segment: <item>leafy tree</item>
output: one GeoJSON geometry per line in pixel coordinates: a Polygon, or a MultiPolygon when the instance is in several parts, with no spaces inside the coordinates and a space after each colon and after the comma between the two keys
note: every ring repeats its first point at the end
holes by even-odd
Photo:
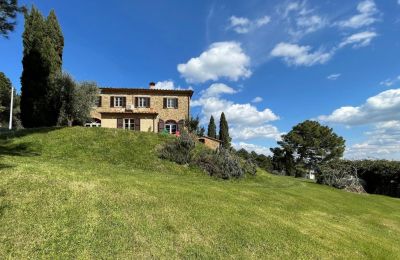
{"type": "Polygon", "coordinates": [[[200,120],[198,116],[194,117],[191,117],[187,120],[185,121],[185,125],[188,130],[189,133],[193,133],[197,135],[198,136],[204,136],[205,131],[204,127],[200,127],[200,120]]]}
{"type": "Polygon", "coordinates": [[[210,120],[208,126],[207,136],[212,138],[216,138],[216,126],[215,121],[213,116],[211,114],[210,120]]]}
{"type": "Polygon", "coordinates": [[[345,140],[341,137],[335,134],[332,129],[326,126],[322,126],[318,122],[307,120],[293,127],[293,129],[287,134],[282,136],[282,141],[277,142],[282,148],[275,148],[271,150],[274,154],[275,159],[278,159],[286,165],[286,168],[290,168],[293,161],[298,171],[308,170],[316,170],[320,164],[342,157],[345,149],[345,140]]]}
{"type": "Polygon", "coordinates": [[[8,33],[13,31],[15,27],[16,23],[15,19],[16,19],[18,13],[26,11],[24,7],[19,7],[17,1],[18,0],[0,0],[0,33],[3,37],[8,38],[8,33]]]}
{"type": "Polygon", "coordinates": [[[21,78],[22,91],[21,100],[21,119],[25,127],[35,127],[56,125],[58,119],[61,104],[58,102],[60,93],[59,90],[54,82],[56,77],[61,73],[62,67],[62,63],[63,37],[56,18],[53,11],[46,20],[39,11],[34,6],[30,11],[25,14],[25,29],[23,35],[24,56],[23,57],[23,72],[21,78]]]}
{"type": "MultiPolygon", "coordinates": [[[[0,72],[0,125],[7,125],[9,121],[10,106],[11,96],[11,91],[12,85],[10,80],[6,77],[4,73],[0,72]]],[[[19,114],[20,111],[19,106],[19,97],[14,88],[13,112],[13,126],[16,127],[20,127],[20,123],[19,114]]]]}
{"type": "Polygon", "coordinates": [[[58,121],[58,125],[66,125],[71,126],[75,123],[78,124],[82,124],[88,121],[90,117],[90,112],[94,105],[98,94],[98,89],[95,83],[88,82],[84,82],[79,84],[74,81],[70,75],[66,74],[63,74],[55,80],[55,83],[60,90],[60,102],[61,106],[58,121]]]}
{"type": "Polygon", "coordinates": [[[203,137],[205,134],[205,128],[204,127],[200,127],[198,134],[199,137],[203,137]]]}
{"type": "Polygon", "coordinates": [[[221,115],[220,119],[219,136],[219,140],[223,141],[222,142],[222,146],[226,149],[229,149],[231,146],[231,139],[229,135],[229,128],[227,120],[226,120],[224,112],[222,112],[221,115]]]}

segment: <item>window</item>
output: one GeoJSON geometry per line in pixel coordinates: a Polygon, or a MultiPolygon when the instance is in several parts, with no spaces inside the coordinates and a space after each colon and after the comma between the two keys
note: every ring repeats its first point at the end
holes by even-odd
{"type": "Polygon", "coordinates": [[[135,121],[134,119],[130,119],[126,118],[128,119],[124,119],[124,129],[133,130],[135,130],[135,121]]]}
{"type": "Polygon", "coordinates": [[[95,104],[97,107],[101,107],[102,105],[102,97],[100,96],[98,96],[95,102],[95,104]]]}
{"type": "Polygon", "coordinates": [[[167,98],[167,103],[166,101],[167,105],[167,108],[177,108],[177,98],[167,98]]]}
{"type": "Polygon", "coordinates": [[[137,107],[149,107],[150,103],[150,98],[148,97],[138,97],[137,102],[137,107]]]}
{"type": "Polygon", "coordinates": [[[167,132],[171,134],[175,134],[177,130],[177,124],[173,121],[167,121],[165,125],[165,129],[167,132]]]}
{"type": "Polygon", "coordinates": [[[114,107],[122,107],[123,105],[123,97],[114,97],[114,107]]]}

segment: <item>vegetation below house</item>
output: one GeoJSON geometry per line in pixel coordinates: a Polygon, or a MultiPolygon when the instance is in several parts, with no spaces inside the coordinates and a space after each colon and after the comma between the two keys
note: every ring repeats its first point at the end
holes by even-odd
{"type": "Polygon", "coordinates": [[[0,235],[0,258],[179,258],[266,258],[383,258],[396,259],[400,257],[400,230],[399,199],[369,194],[355,194],[294,178],[270,175],[260,170],[256,176],[238,180],[226,181],[210,178],[197,168],[181,165],[158,158],[158,150],[167,141],[174,137],[149,133],[97,128],[47,128],[0,134],[0,235]]]}

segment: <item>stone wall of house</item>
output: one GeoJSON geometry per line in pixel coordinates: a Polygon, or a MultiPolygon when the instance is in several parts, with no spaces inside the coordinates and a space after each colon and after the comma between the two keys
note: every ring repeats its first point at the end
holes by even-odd
{"type": "Polygon", "coordinates": [[[157,93],[157,94],[146,95],[138,94],[100,94],[101,98],[101,107],[96,107],[91,113],[91,117],[101,119],[101,123],[102,127],[115,128],[117,127],[117,118],[141,118],[141,131],[151,131],[158,132],[158,124],[160,119],[164,121],[172,120],[177,123],[181,120],[187,120],[190,110],[189,103],[191,98],[187,95],[183,95],[179,93],[176,95],[166,95],[157,93]],[[150,108],[136,108],[130,109],[135,102],[135,97],[150,97],[150,108]],[[111,96],[118,97],[126,97],[126,107],[111,107],[111,96]],[[178,98],[178,108],[164,108],[164,98],[178,98]],[[108,113],[101,113],[106,112],[108,113]]]}

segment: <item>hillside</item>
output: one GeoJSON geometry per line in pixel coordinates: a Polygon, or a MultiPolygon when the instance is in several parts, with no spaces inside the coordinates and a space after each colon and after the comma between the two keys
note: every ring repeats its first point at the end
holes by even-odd
{"type": "Polygon", "coordinates": [[[384,196],[353,194],[301,180],[259,172],[258,176],[237,181],[224,181],[212,179],[198,170],[161,160],[156,157],[156,148],[170,137],[160,135],[96,128],[64,128],[21,131],[11,135],[0,134],[0,258],[148,258],[152,257],[161,258],[224,258],[230,256],[237,258],[382,258],[394,259],[400,258],[400,200],[384,196]]]}

